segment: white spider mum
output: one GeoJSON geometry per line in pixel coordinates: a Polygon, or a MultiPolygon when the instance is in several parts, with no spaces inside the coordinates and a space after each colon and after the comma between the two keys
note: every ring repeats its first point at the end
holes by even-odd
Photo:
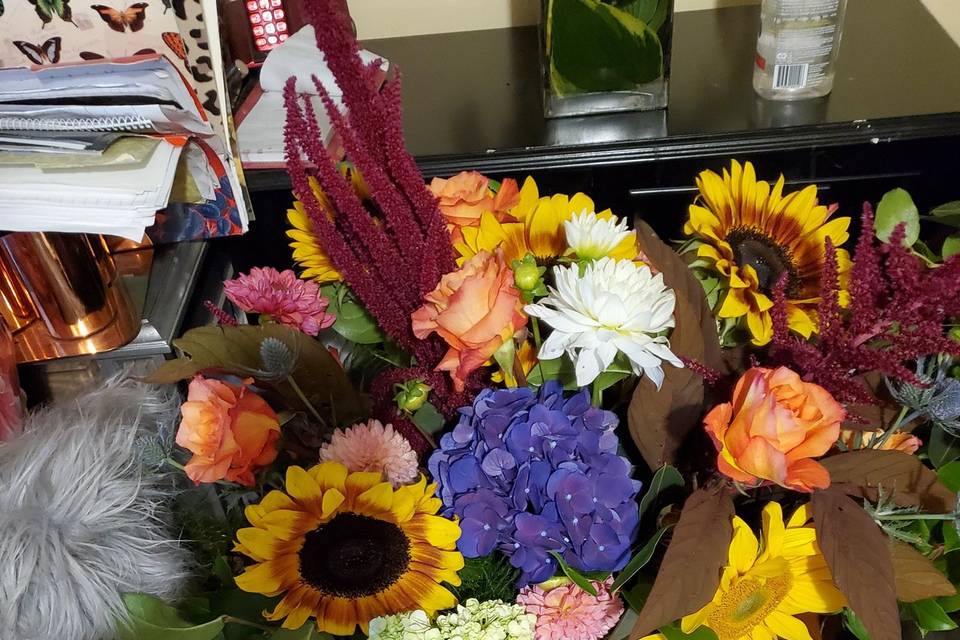
{"type": "Polygon", "coordinates": [[[635,232],[628,228],[626,219],[618,220],[613,216],[606,218],[600,217],[594,212],[585,211],[564,222],[565,236],[569,247],[580,259],[594,260],[609,256],[626,238],[633,236],[635,232]]]}
{"type": "Polygon", "coordinates": [[[537,303],[525,306],[526,313],[541,319],[553,329],[539,351],[540,359],[554,359],[566,352],[575,363],[577,385],[587,386],[609,367],[619,352],[627,357],[635,374],[645,374],[659,389],[664,377],[661,365],[664,361],[681,368],[683,363],[671,352],[665,331],[674,326],[675,293],[664,285],[661,273],[654,276],[648,267],[638,265],[631,261],[603,258],[586,266],[581,276],[578,265],[554,267],[556,287],[549,287],[549,294],[537,303]]]}
{"type": "Polygon", "coordinates": [[[160,478],[140,468],[138,436],[157,430],[158,423],[173,420],[179,404],[174,394],[140,384],[109,382],[98,390],[32,414],[21,437],[0,444],[0,638],[24,640],[96,640],[113,637],[117,622],[125,613],[121,594],[140,592],[166,599],[176,598],[183,583],[188,560],[187,551],[167,535],[161,516],[164,496],[160,478]]]}

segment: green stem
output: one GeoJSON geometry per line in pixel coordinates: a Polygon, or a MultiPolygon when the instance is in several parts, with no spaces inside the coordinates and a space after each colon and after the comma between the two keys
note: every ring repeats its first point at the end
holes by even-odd
{"type": "Polygon", "coordinates": [[[881,521],[899,521],[922,520],[941,520],[946,521],[955,519],[958,515],[954,513],[942,514],[896,514],[877,516],[877,519],[881,521]]]}
{"type": "Polygon", "coordinates": [[[291,375],[287,375],[286,378],[291,387],[314,418],[323,425],[325,426],[325,422],[317,410],[307,398],[299,386],[291,375]]]}
{"type": "Polygon", "coordinates": [[[871,448],[879,449],[900,426],[908,411],[908,407],[903,405],[897,417],[888,429],[884,433],[877,444],[871,444],[871,448]]]}
{"type": "Polygon", "coordinates": [[[277,631],[277,628],[267,626],[238,618],[228,615],[224,615],[223,618],[224,623],[230,623],[250,627],[269,632],[273,632],[277,631]]]}
{"type": "Polygon", "coordinates": [[[594,407],[600,408],[602,401],[602,390],[599,383],[599,375],[598,378],[594,380],[591,386],[591,401],[594,407]]]}
{"type": "Polygon", "coordinates": [[[540,348],[542,343],[538,318],[531,316],[531,323],[535,345],[539,355],[540,348]]]}

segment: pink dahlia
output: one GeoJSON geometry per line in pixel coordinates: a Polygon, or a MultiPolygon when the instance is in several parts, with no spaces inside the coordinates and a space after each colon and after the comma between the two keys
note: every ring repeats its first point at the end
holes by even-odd
{"type": "Polygon", "coordinates": [[[525,606],[526,612],[537,616],[535,634],[536,640],[598,640],[603,637],[616,625],[624,611],[624,607],[620,599],[608,591],[613,581],[612,577],[603,582],[591,582],[598,594],[596,598],[572,583],[545,591],[538,586],[523,587],[518,596],[517,603],[525,606]]]}
{"type": "Polygon", "coordinates": [[[292,270],[278,271],[272,268],[254,268],[247,275],[242,274],[235,279],[224,282],[224,289],[227,297],[243,311],[268,315],[281,324],[293,327],[308,335],[316,336],[321,329],[331,326],[337,318],[326,312],[329,302],[321,293],[319,285],[312,281],[300,280],[292,270]]]}
{"type": "Polygon", "coordinates": [[[358,423],[347,429],[334,431],[331,442],[322,445],[319,456],[321,461],[337,461],[346,466],[350,472],[365,471],[379,471],[395,487],[414,482],[419,477],[418,458],[407,440],[389,424],[385,426],[378,420],[372,419],[365,423],[358,423]]]}

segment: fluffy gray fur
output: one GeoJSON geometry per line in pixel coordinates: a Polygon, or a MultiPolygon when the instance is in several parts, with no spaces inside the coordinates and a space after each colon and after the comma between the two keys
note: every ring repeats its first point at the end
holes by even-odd
{"type": "Polygon", "coordinates": [[[37,412],[28,419],[24,435],[11,442],[0,444],[0,637],[4,640],[96,640],[113,637],[117,619],[123,616],[122,593],[145,592],[168,600],[176,597],[185,577],[188,555],[177,540],[170,539],[163,518],[164,493],[158,477],[140,468],[137,438],[172,420],[179,404],[175,392],[113,378],[100,389],[37,412]]]}

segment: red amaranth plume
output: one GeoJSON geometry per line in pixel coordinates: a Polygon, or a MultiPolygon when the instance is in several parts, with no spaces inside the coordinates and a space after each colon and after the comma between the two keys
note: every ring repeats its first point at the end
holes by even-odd
{"type": "Polygon", "coordinates": [[[774,330],[772,355],[780,362],[798,370],[806,380],[822,385],[842,402],[876,403],[876,399],[858,379],[865,373],[876,372],[914,384],[923,384],[906,364],[920,357],[944,352],[960,356],[960,344],[943,334],[943,324],[960,313],[960,255],[951,258],[938,268],[929,268],[903,244],[905,226],[901,224],[894,231],[888,243],[881,243],[874,238],[873,212],[869,203],[864,203],[860,238],[854,255],[849,284],[850,304],[845,311],[841,307],[836,253],[828,238],[826,244],[826,258],[821,278],[821,300],[818,306],[819,336],[812,341],[802,340],[789,332],[785,296],[786,278],[781,278],[774,291],[774,306],[771,312],[774,330]]]}
{"type": "Polygon", "coordinates": [[[400,78],[398,74],[380,90],[372,79],[379,71],[379,62],[367,66],[361,61],[348,17],[328,0],[305,0],[304,7],[309,22],[314,26],[318,45],[343,94],[344,113],[340,111],[314,76],[313,80],[350,161],[356,166],[369,188],[376,213],[371,213],[354,191],[349,181],[336,170],[335,161],[326,150],[310,99],[301,101],[295,90],[295,78],[289,79],[284,92],[287,120],[284,132],[286,160],[295,195],[302,201],[315,230],[318,241],[346,282],[385,332],[429,369],[437,364],[446,348],[436,335],[425,341],[413,336],[410,315],[422,304],[422,295],[434,288],[442,275],[455,268],[452,248],[440,210],[412,157],[405,151],[402,127],[400,78]],[[310,189],[308,178],[315,175],[337,213],[330,219],[310,189]]]}

